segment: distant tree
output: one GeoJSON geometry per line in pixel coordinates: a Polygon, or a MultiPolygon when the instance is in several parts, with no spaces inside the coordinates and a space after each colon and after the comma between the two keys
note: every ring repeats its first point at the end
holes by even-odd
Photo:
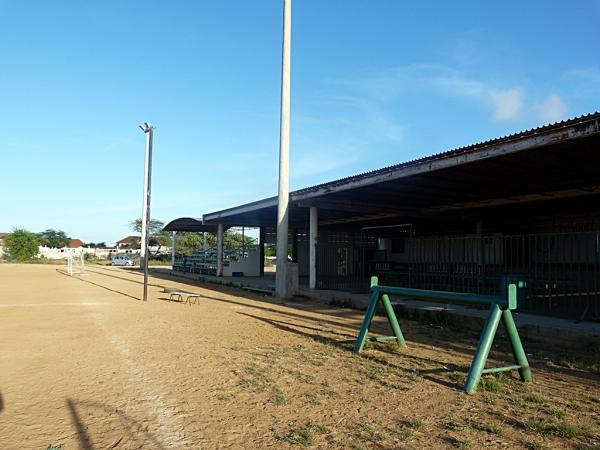
{"type": "Polygon", "coordinates": [[[52,248],[59,248],[67,246],[70,243],[71,239],[65,232],[61,230],[48,229],[36,235],[38,237],[42,245],[52,248]]]}
{"type": "MultiPolygon", "coordinates": [[[[160,220],[156,219],[151,219],[149,225],[150,236],[154,237],[161,234],[164,227],[164,223],[160,220]]],[[[134,232],[141,233],[142,229],[142,219],[138,218],[130,222],[130,227],[134,232]]]]}
{"type": "Polygon", "coordinates": [[[201,234],[192,232],[178,232],[177,235],[176,248],[177,254],[186,255],[191,255],[195,251],[202,249],[203,245],[203,238],[201,234]]]}
{"type": "MultiPolygon", "coordinates": [[[[251,237],[246,235],[242,235],[240,232],[232,230],[227,230],[224,234],[224,243],[225,247],[238,247],[244,245],[248,246],[255,244],[255,240],[251,237]]],[[[215,240],[215,246],[216,244],[216,236],[213,235],[215,240]]]]}
{"type": "Polygon", "coordinates": [[[25,261],[33,259],[37,256],[39,249],[40,241],[36,234],[23,229],[14,229],[12,233],[5,237],[4,242],[8,259],[19,261],[25,261]]]}
{"type": "MultiPolygon", "coordinates": [[[[171,244],[171,238],[168,232],[163,231],[164,226],[164,222],[160,220],[156,219],[151,219],[149,223],[149,236],[151,239],[151,245],[158,246],[157,250],[155,251],[154,256],[158,255],[162,246],[164,245],[167,246],[171,244]]],[[[130,227],[134,232],[141,233],[142,227],[142,219],[138,218],[130,222],[130,227]]]]}

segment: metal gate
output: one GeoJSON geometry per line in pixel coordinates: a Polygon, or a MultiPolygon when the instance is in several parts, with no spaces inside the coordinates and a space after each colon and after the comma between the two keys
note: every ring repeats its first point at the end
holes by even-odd
{"type": "Polygon", "coordinates": [[[371,274],[368,272],[366,262],[375,258],[377,250],[377,238],[371,235],[363,233],[330,232],[320,234],[317,249],[317,289],[330,289],[354,292],[369,292],[369,278],[371,274]]]}

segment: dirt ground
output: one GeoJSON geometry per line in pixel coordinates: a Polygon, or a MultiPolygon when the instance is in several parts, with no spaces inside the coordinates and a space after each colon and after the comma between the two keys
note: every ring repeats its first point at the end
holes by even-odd
{"type": "MultiPolygon", "coordinates": [[[[264,448],[484,448],[600,448],[600,376],[593,363],[587,368],[543,358],[543,344],[538,343],[532,359],[534,382],[525,384],[510,376],[486,377],[482,391],[470,396],[459,391],[478,337],[472,331],[400,319],[409,347],[399,352],[392,344],[372,344],[359,356],[351,352],[362,313],[298,300],[281,305],[274,299],[224,287],[183,284],[172,279],[152,277],[148,303],[140,302],[142,276],[122,268],[90,267],[86,276],[70,277],[59,273],[56,266],[0,264],[0,449],[63,449],[264,448]],[[187,289],[202,294],[196,305],[168,302],[162,287],[187,289]]],[[[494,351],[495,363],[501,365],[505,346],[494,351]]],[[[381,317],[375,331],[386,332],[381,317]]]]}

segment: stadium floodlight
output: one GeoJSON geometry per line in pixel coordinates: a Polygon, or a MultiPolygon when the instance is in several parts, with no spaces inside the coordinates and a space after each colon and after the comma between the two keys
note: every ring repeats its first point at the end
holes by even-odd
{"type": "Polygon", "coordinates": [[[152,152],[153,140],[153,132],[155,128],[149,122],[145,122],[138,125],[146,135],[145,157],[144,174],[144,188],[142,216],[142,229],[140,259],[144,274],[143,301],[147,301],[148,273],[148,262],[149,230],[150,215],[151,181],[152,152]]]}

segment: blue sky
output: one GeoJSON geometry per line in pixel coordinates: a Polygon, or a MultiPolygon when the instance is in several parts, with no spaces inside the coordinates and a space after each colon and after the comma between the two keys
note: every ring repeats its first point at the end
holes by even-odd
{"type": "MultiPolygon", "coordinates": [[[[151,216],[166,221],[182,216],[195,216],[276,194],[277,174],[282,1],[250,1],[98,2],[0,1],[0,185],[1,190],[0,231],[21,227],[36,231],[55,227],[85,241],[114,241],[130,233],[128,222],[141,215],[144,137],[137,124],[148,120],[156,124],[151,216]]],[[[600,109],[600,1],[570,2],[418,2],[346,0],[295,0],[293,12],[291,188],[295,189],[533,127],[600,109]]]]}

